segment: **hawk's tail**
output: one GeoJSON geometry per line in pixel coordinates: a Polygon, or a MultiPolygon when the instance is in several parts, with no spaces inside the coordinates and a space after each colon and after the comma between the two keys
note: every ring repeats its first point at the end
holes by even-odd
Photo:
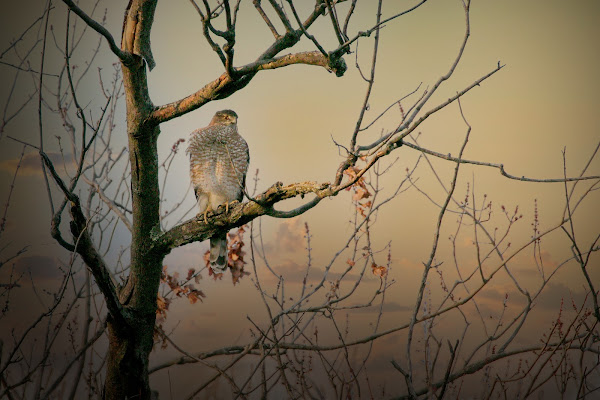
{"type": "Polygon", "coordinates": [[[216,235],[210,238],[210,254],[209,258],[211,267],[214,273],[223,273],[227,266],[227,242],[226,233],[220,235],[216,235]]]}

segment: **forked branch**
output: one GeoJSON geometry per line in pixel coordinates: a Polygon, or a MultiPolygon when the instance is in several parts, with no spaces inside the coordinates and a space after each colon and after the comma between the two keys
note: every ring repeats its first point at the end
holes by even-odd
{"type": "Polygon", "coordinates": [[[88,222],[83,213],[78,196],[68,189],[56,171],[52,163],[48,157],[44,152],[40,152],[43,161],[54,180],[71,204],[70,212],[72,219],[70,227],[75,243],[73,250],[80,255],[94,276],[96,282],[106,301],[108,309],[111,315],[117,322],[123,326],[128,326],[128,324],[124,309],[119,301],[116,288],[110,275],[108,268],[103,259],[96,249],[91,238],[88,228],[88,222]]]}
{"type": "Polygon", "coordinates": [[[123,63],[127,65],[132,63],[134,59],[133,55],[130,53],[122,50],[116,43],[110,32],[103,26],[88,15],[76,4],[71,0],[62,0],[65,4],[89,26],[105,38],[111,50],[123,63]]]}

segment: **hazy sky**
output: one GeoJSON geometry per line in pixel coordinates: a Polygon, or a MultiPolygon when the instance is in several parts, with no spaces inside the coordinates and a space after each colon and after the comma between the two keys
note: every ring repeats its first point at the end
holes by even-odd
{"type": "MultiPolygon", "coordinates": [[[[503,164],[510,174],[537,178],[560,178],[563,174],[562,150],[566,149],[567,175],[578,175],[600,139],[600,81],[596,75],[600,61],[600,2],[593,0],[570,2],[556,0],[504,1],[474,0],[471,7],[471,37],[457,70],[425,107],[430,109],[495,68],[498,62],[507,66],[461,99],[463,110],[472,130],[464,158],[503,164]]],[[[164,159],[174,141],[207,124],[215,111],[229,107],[239,113],[239,131],[249,144],[251,156],[250,172],[259,169],[259,192],[277,181],[332,181],[341,158],[332,139],[347,145],[367,87],[355,68],[356,52],[345,57],[349,70],[341,79],[316,66],[294,66],[260,73],[246,89],[161,126],[160,155],[164,159]]],[[[452,65],[464,34],[464,17],[460,1],[431,0],[416,11],[384,26],[374,90],[365,120],[370,121],[385,108],[418,87],[430,87],[452,65]]],[[[149,75],[150,94],[156,106],[189,95],[222,73],[222,65],[203,40],[198,16],[187,0],[159,2],[151,38],[156,67],[149,75]]],[[[411,306],[423,263],[428,257],[438,208],[414,187],[396,198],[383,210],[373,235],[374,247],[381,248],[391,241],[393,263],[391,277],[399,281],[387,295],[391,316],[411,306]]],[[[22,270],[30,269],[38,279],[57,279],[51,269],[57,258],[68,260],[49,235],[50,220],[48,203],[36,153],[28,148],[12,196],[0,253],[29,244],[29,250],[17,263],[22,270]]],[[[233,288],[228,278],[218,282],[206,279],[199,284],[207,296],[204,303],[174,307],[169,322],[175,325],[180,319],[179,339],[194,351],[228,345],[247,333],[247,323],[240,329],[240,321],[249,313],[264,317],[256,291],[248,279],[233,288]]],[[[350,233],[349,219],[354,207],[346,191],[298,218],[286,222],[264,218],[265,238],[274,266],[292,281],[305,262],[304,221],[311,227],[314,267],[321,270],[350,233]]],[[[524,217],[512,232],[515,246],[530,239],[536,198],[542,230],[560,220],[564,206],[564,185],[508,181],[495,169],[465,166],[457,187],[457,198],[464,196],[468,183],[481,203],[484,193],[494,204],[493,224],[504,225],[500,204],[512,211],[517,204],[524,217]]],[[[16,118],[8,123],[0,139],[0,203],[2,212],[22,146],[7,135],[38,145],[37,102],[33,99],[16,118]]],[[[466,131],[456,103],[435,115],[420,127],[420,144],[439,153],[456,155],[466,131]]],[[[235,65],[251,61],[272,43],[272,36],[248,0],[241,3],[235,65]]],[[[44,2],[31,0],[2,5],[0,16],[1,52],[42,12],[44,2]]],[[[4,63],[19,63],[12,52],[0,58],[0,109],[15,110],[31,91],[34,76],[21,71],[11,104],[5,105],[17,70],[4,63]]],[[[555,310],[562,296],[581,293],[582,278],[574,265],[568,265],[540,303],[541,315],[555,310]]],[[[575,220],[581,240],[588,245],[600,225],[597,191],[582,205],[575,220]]],[[[176,157],[167,187],[167,204],[176,203],[189,186],[188,162],[182,150],[176,157]]],[[[419,155],[413,150],[400,147],[388,159],[399,159],[382,182],[388,191],[398,184],[419,155]]],[[[190,265],[200,266],[206,244],[195,244],[173,251],[164,263],[184,273],[190,265]]],[[[571,254],[564,235],[558,233],[542,242],[547,265],[556,265],[571,254]]],[[[401,113],[396,107],[359,137],[359,143],[368,143],[396,126],[401,113]]],[[[124,3],[113,1],[101,5],[95,15],[100,18],[108,7],[106,23],[113,36],[119,37],[124,3]]],[[[440,203],[444,193],[429,168],[423,165],[417,170],[418,186],[440,203]]],[[[374,0],[357,11],[350,31],[363,30],[374,23],[374,0]]],[[[62,43],[66,6],[57,1],[52,12],[54,34],[62,43]]],[[[370,70],[372,39],[360,40],[357,59],[364,73],[370,70]]],[[[327,18],[310,31],[329,49],[335,44],[327,18]]],[[[48,121],[45,146],[55,153],[58,149],[54,136],[63,133],[61,125],[48,121]]],[[[57,71],[63,61],[51,38],[45,71],[57,71]]],[[[115,59],[102,41],[98,63],[108,77],[115,59]]],[[[416,2],[395,0],[383,2],[384,17],[400,11],[416,2]]],[[[492,309],[511,288],[503,283],[485,295],[492,309]]],[[[449,253],[447,236],[456,228],[455,216],[447,216],[440,258],[449,253]]],[[[534,284],[527,275],[535,265],[525,256],[514,266],[524,281],[534,284]]],[[[98,101],[94,82],[81,84],[82,103],[98,101]]],[[[74,61],[86,58],[99,39],[91,32],[74,61]]],[[[445,161],[433,161],[448,186],[455,165],[445,161]]],[[[125,144],[124,102],[117,120],[117,146],[125,144]]],[[[28,308],[27,294],[14,294],[13,307],[28,308]]],[[[600,263],[597,256],[590,270],[596,282],[600,282],[600,263]]],[[[467,237],[462,244],[465,260],[474,255],[467,237]]],[[[600,175],[600,162],[596,160],[589,166],[588,175],[600,175]]],[[[313,50],[311,44],[303,40],[299,50],[313,50]]],[[[0,281],[7,280],[7,267],[0,269],[0,281]]],[[[194,203],[191,191],[186,199],[186,210],[194,203]]],[[[414,96],[402,103],[406,110],[415,100],[414,96]]],[[[91,11],[91,2],[83,1],[81,7],[91,11]]],[[[368,277],[367,288],[379,281],[368,277]]],[[[383,264],[388,253],[378,256],[383,264]]]]}

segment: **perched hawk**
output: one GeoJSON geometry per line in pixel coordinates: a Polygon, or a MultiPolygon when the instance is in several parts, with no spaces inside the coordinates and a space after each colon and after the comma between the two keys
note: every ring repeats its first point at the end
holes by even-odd
{"type": "MultiPolygon", "coordinates": [[[[231,110],[223,110],[216,113],[208,126],[192,132],[187,151],[190,157],[190,173],[200,213],[204,214],[205,223],[207,212],[218,209],[218,206],[224,204],[227,210],[231,202],[242,201],[249,161],[249,150],[246,141],[239,135],[237,127],[237,114],[231,110]]],[[[210,240],[210,265],[214,273],[223,273],[227,266],[227,242],[226,233],[213,235],[210,240]]]]}

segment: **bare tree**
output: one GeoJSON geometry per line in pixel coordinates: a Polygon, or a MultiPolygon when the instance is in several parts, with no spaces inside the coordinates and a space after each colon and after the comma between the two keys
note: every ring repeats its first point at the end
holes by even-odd
{"type": "MultiPolygon", "coordinates": [[[[427,87],[402,96],[371,121],[365,120],[375,81],[380,39],[386,25],[419,8],[426,0],[385,19],[378,1],[374,24],[353,32],[350,27],[358,1],[317,0],[309,8],[291,0],[251,3],[274,37],[251,63],[235,66],[236,32],[241,1],[191,1],[206,40],[221,63],[225,72],[193,93],[169,104],[154,105],[149,92],[148,73],[155,65],[150,38],[157,0],[130,0],[125,11],[120,44],[96,16],[98,3],[88,6],[65,0],[66,8],[48,2],[42,16],[31,25],[39,29],[34,48],[42,47],[40,68],[34,70],[13,42],[3,54],[13,51],[17,61],[5,63],[18,72],[32,75],[36,87],[23,104],[38,98],[39,144],[23,142],[40,153],[52,213],[51,236],[69,253],[61,283],[43,312],[22,334],[15,334],[12,348],[0,360],[0,397],[25,398],[75,397],[82,391],[112,399],[151,398],[150,374],[181,364],[200,363],[215,371],[213,376],[188,392],[193,399],[217,380],[226,381],[234,398],[264,397],[282,390],[288,398],[375,397],[390,395],[410,398],[460,396],[462,384],[471,374],[483,379],[480,396],[531,395],[553,380],[564,396],[573,393],[582,398],[598,390],[599,321],[598,288],[589,273],[600,235],[589,243],[579,236],[572,217],[600,183],[600,176],[587,172],[598,151],[597,147],[579,176],[563,177],[541,179],[513,176],[500,164],[463,158],[472,130],[459,100],[503,68],[500,62],[445,101],[431,106],[433,94],[456,72],[470,37],[470,0],[462,1],[466,28],[455,58],[444,75],[427,87]],[[359,70],[366,83],[366,92],[353,129],[337,147],[342,156],[330,182],[275,183],[261,193],[246,193],[248,201],[210,214],[208,221],[181,211],[183,200],[163,210],[164,186],[182,141],[176,141],[166,159],[159,162],[157,142],[161,124],[244,89],[260,71],[300,64],[322,67],[339,77],[345,74],[352,47],[369,36],[373,45],[369,70],[359,70]],[[200,353],[182,348],[162,326],[171,301],[180,296],[195,302],[205,295],[192,282],[201,271],[191,270],[183,280],[163,267],[164,256],[180,247],[237,228],[230,236],[229,263],[234,282],[250,272],[268,317],[267,322],[249,319],[253,337],[248,343],[200,353]],[[389,202],[410,188],[420,192],[439,209],[430,250],[408,318],[383,328],[386,294],[395,281],[388,279],[392,263],[392,245],[376,248],[371,237],[389,202]],[[322,271],[313,267],[309,224],[305,225],[306,270],[299,290],[292,297],[285,277],[270,263],[259,217],[288,218],[300,216],[327,198],[351,191],[354,208],[352,227],[343,246],[334,252],[322,271]],[[541,184],[554,182],[565,186],[565,211],[562,219],[543,232],[535,216],[533,236],[515,249],[509,243],[510,232],[523,216],[501,208],[507,222],[501,231],[491,224],[491,200],[476,195],[474,183],[458,196],[459,177],[465,164],[496,169],[507,179],[541,184]],[[578,264],[587,284],[586,297],[568,312],[561,308],[550,332],[538,344],[515,345],[535,304],[559,269],[570,260],[578,264]],[[420,146],[418,129],[429,117],[452,105],[464,120],[465,134],[458,155],[443,154],[420,146]],[[375,393],[368,367],[377,338],[400,334],[405,350],[387,361],[405,384],[405,393],[375,393]],[[522,301],[512,310],[506,297],[501,315],[489,322],[479,307],[479,295],[502,278],[510,283],[522,301]],[[551,268],[542,266],[541,239],[560,230],[573,246],[572,258],[551,268]],[[56,139],[63,159],[54,159],[44,150],[48,142],[43,109],[60,118],[71,153],[70,159],[62,152],[62,138],[56,139]],[[512,271],[513,260],[530,248],[539,263],[539,286],[528,289],[512,271]],[[396,162],[389,157],[401,149],[419,156],[393,190],[384,190],[381,182],[396,162]],[[348,315],[377,306],[370,333],[351,337],[348,315]],[[361,134],[392,109],[400,109],[401,118],[375,141],[366,141],[361,134]],[[437,179],[444,195],[437,199],[420,189],[415,171],[428,167],[437,179]],[[73,348],[69,361],[52,371],[47,367],[61,335],[67,335],[73,348]],[[90,29],[101,35],[86,65],[72,66],[72,55],[92,33],[90,29]],[[107,43],[118,63],[112,71],[92,74],[93,61],[107,43]],[[441,236],[450,214],[458,219],[450,241],[452,255],[442,269],[441,236]],[[155,344],[176,348],[180,356],[150,368],[149,356],[155,344]],[[65,60],[50,84],[44,65],[51,42],[65,60]],[[326,20],[336,43],[328,50],[310,30],[318,19],[326,20]],[[132,240],[114,261],[108,261],[116,230],[127,230],[132,240]],[[467,236],[475,244],[474,262],[467,263],[458,255],[457,238],[467,236]],[[96,79],[95,110],[83,103],[81,81],[96,79]],[[125,103],[127,145],[119,149],[115,144],[124,133],[115,128],[122,99],[125,103]],[[52,11],[67,14],[63,39],[48,27],[52,11]],[[77,304],[82,304],[84,319],[78,341],[68,324],[77,304]],[[445,315],[461,321],[461,332],[455,339],[441,332],[445,315]],[[355,301],[368,275],[379,279],[365,303],[355,301]],[[31,332],[45,329],[42,350],[25,348],[31,332]],[[453,168],[451,181],[444,181],[433,159],[446,160],[453,168]],[[292,210],[282,211],[279,202],[307,196],[311,198],[292,210]],[[304,39],[314,50],[281,55],[304,39]],[[506,359],[522,361],[502,371],[491,367],[506,359]],[[254,366],[249,374],[232,372],[242,362],[254,366]],[[104,357],[96,349],[106,334],[109,349],[104,357]],[[334,343],[323,343],[322,328],[337,338],[334,343]],[[468,341],[473,330],[485,332],[477,340],[468,341]],[[172,226],[164,221],[169,215],[180,216],[172,226]],[[326,384],[316,379],[313,371],[322,371],[326,384]],[[332,267],[343,263],[343,272],[333,273],[332,267]],[[60,201],[53,192],[54,184],[60,189],[60,201]],[[442,290],[431,294],[434,282],[442,290]]],[[[22,276],[2,285],[6,302],[22,276]]],[[[5,114],[0,132],[25,105],[5,114]]],[[[3,256],[2,267],[26,250],[3,256]]],[[[0,236],[10,207],[7,201],[0,236]]],[[[21,141],[9,134],[5,140],[21,141]]]]}

